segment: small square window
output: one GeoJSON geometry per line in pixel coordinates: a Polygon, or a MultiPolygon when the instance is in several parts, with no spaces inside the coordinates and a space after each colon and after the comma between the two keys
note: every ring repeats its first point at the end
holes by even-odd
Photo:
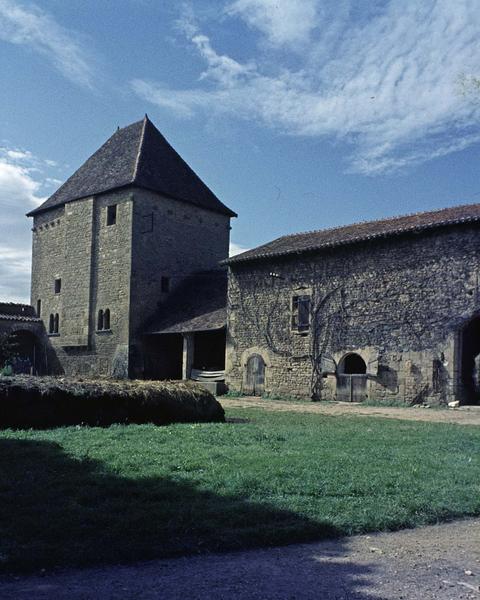
{"type": "Polygon", "coordinates": [[[161,279],[161,292],[164,293],[168,293],[170,288],[170,278],[166,276],[162,276],[161,279]]]}
{"type": "Polygon", "coordinates": [[[117,211],[117,205],[111,205],[107,207],[107,220],[106,222],[107,226],[115,225],[116,223],[117,211]]]}
{"type": "Polygon", "coordinates": [[[55,294],[59,294],[61,291],[61,279],[59,278],[57,279],[55,279],[54,286],[54,290],[55,294]]]}
{"type": "Polygon", "coordinates": [[[153,230],[153,214],[154,213],[142,216],[142,233],[146,233],[154,231],[153,230]]]}

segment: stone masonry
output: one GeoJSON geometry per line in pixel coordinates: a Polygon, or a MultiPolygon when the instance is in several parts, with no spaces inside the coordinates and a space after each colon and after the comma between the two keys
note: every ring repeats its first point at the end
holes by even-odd
{"type": "Polygon", "coordinates": [[[162,306],[172,292],[192,273],[221,268],[218,263],[228,256],[231,211],[220,202],[178,155],[149,120],[145,119],[116,132],[50,199],[29,214],[33,219],[33,238],[31,304],[38,309],[48,334],[49,345],[57,359],[55,372],[76,375],[127,377],[143,377],[145,357],[144,337],[148,323],[162,311],[162,306]],[[100,311],[110,316],[109,321],[100,322],[100,311]],[[115,211],[113,222],[109,221],[109,211],[115,211]]]}
{"type": "Polygon", "coordinates": [[[411,404],[423,402],[445,403],[461,397],[462,391],[462,330],[478,313],[480,306],[478,278],[480,265],[480,227],[474,223],[412,233],[336,247],[271,257],[253,256],[249,261],[230,262],[227,357],[227,380],[232,389],[245,390],[248,358],[254,354],[262,356],[265,364],[265,392],[330,400],[337,397],[338,368],[343,357],[349,353],[359,354],[366,365],[366,398],[382,401],[399,401],[411,404]],[[301,332],[292,329],[292,296],[305,293],[311,297],[311,321],[309,330],[301,332]]]}

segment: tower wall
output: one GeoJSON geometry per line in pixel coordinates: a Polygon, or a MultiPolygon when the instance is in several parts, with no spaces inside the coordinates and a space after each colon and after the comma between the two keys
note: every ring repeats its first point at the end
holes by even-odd
{"type": "Polygon", "coordinates": [[[132,203],[130,194],[123,190],[68,203],[63,207],[41,213],[34,218],[33,237],[31,302],[34,307],[41,300],[41,316],[49,333],[50,342],[58,358],[58,371],[71,375],[115,375],[126,376],[128,369],[128,348],[131,254],[132,203]],[[98,313],[100,309],[110,311],[110,328],[98,330],[98,313]],[[106,225],[107,206],[111,204],[117,204],[116,224],[106,225]],[[50,315],[58,315],[58,333],[50,331],[50,315]],[[61,280],[60,291],[55,292],[55,280],[61,280]]]}
{"type": "Polygon", "coordinates": [[[188,276],[195,272],[220,268],[219,262],[228,257],[230,232],[230,218],[226,215],[204,209],[192,204],[171,199],[146,190],[134,189],[131,295],[130,318],[131,349],[130,360],[130,376],[135,377],[142,377],[144,365],[142,345],[143,335],[153,315],[161,310],[162,301],[168,299],[168,294],[188,276]],[[162,277],[168,277],[169,292],[162,291],[162,277]]]}

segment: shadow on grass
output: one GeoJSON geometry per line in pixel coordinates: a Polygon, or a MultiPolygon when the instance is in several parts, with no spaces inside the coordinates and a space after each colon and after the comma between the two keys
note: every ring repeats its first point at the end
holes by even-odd
{"type": "MultiPolygon", "coordinates": [[[[91,460],[78,461],[67,454],[55,442],[22,440],[0,440],[0,567],[3,572],[27,572],[43,568],[83,566],[134,561],[216,551],[234,550],[304,541],[339,536],[339,532],[327,524],[314,522],[294,513],[251,502],[242,496],[222,495],[203,490],[193,484],[170,478],[149,478],[129,479],[118,476],[106,469],[103,463],[91,460]]],[[[371,597],[359,594],[358,589],[367,586],[368,567],[333,561],[321,562],[312,559],[309,563],[290,567],[290,578],[301,574],[335,580],[347,598],[349,589],[356,589],[354,597],[359,599],[371,597]]],[[[336,552],[340,557],[344,542],[340,540],[335,544],[336,552]]]]}

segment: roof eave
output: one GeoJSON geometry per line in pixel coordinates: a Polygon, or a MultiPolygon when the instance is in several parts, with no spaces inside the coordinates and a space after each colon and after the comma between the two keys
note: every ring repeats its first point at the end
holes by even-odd
{"type": "MultiPolygon", "coordinates": [[[[174,196],[148,187],[132,181],[125,184],[78,197],[72,198],[56,205],[45,207],[40,206],[26,213],[26,217],[33,217],[51,210],[59,208],[69,203],[82,200],[107,193],[128,188],[135,187],[155,192],[172,199],[178,201],[194,205],[195,206],[200,206],[186,199],[174,196]]],[[[199,207],[210,211],[226,215],[233,219],[239,216],[236,213],[221,203],[223,207],[213,208],[199,207]]]]}
{"type": "Polygon", "coordinates": [[[303,254],[322,250],[332,248],[352,245],[363,242],[389,238],[406,234],[419,233],[439,229],[443,227],[479,222],[480,217],[474,216],[449,221],[422,226],[418,226],[394,231],[380,233],[367,236],[361,236],[352,239],[327,242],[323,244],[295,250],[296,249],[246,256],[242,258],[241,254],[221,261],[219,264],[227,266],[243,263],[267,260],[286,256],[303,254]]]}

